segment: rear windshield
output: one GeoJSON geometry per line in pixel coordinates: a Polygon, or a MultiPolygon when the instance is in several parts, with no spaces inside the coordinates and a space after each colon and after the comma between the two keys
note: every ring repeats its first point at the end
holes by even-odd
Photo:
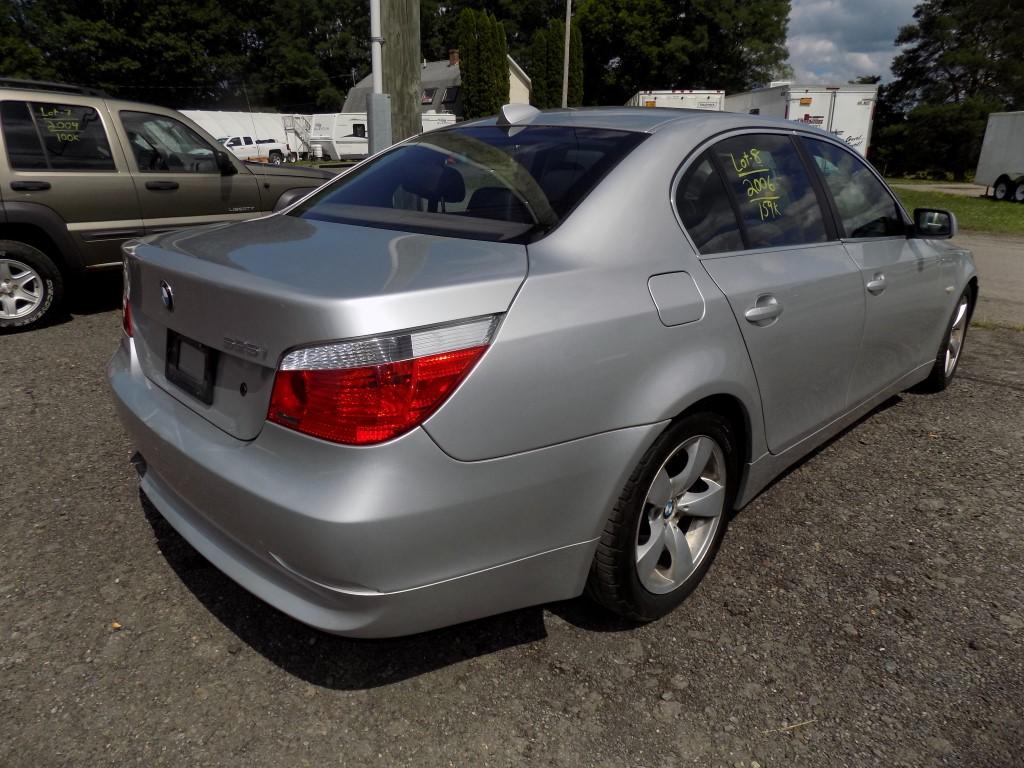
{"type": "Polygon", "coordinates": [[[314,219],[486,240],[517,241],[533,240],[552,230],[645,135],[638,133],[590,128],[538,126],[517,127],[478,126],[430,132],[379,157],[333,183],[292,211],[291,215],[314,219]]]}

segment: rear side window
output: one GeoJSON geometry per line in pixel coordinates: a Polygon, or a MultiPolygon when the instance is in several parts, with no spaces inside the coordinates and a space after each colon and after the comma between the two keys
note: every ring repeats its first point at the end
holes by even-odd
{"type": "Polygon", "coordinates": [[[818,169],[834,201],[846,238],[862,238],[896,236],[905,236],[906,230],[900,211],[894,199],[866,164],[852,153],[829,143],[812,139],[803,139],[806,148],[818,169]]]}
{"type": "Polygon", "coordinates": [[[725,187],[709,156],[706,155],[689,169],[676,191],[676,207],[683,224],[701,254],[711,254],[744,249],[744,245],[734,212],[725,187]]]}
{"type": "Polygon", "coordinates": [[[643,140],[645,134],[601,129],[553,126],[500,127],[477,126],[458,129],[434,131],[386,153],[325,188],[290,213],[305,218],[491,240],[526,240],[550,231],[592,190],[610,169],[643,140]]]}
{"type": "Polygon", "coordinates": [[[4,101],[0,107],[0,118],[3,124],[4,138],[11,167],[16,170],[105,171],[116,170],[109,143],[97,111],[91,107],[50,103],[4,101]]]}
{"type": "Polygon", "coordinates": [[[787,136],[766,134],[753,134],[729,138],[719,143],[711,150],[738,212],[748,248],[783,247],[824,242],[828,239],[823,212],[810,177],[796,148],[787,136]]]}

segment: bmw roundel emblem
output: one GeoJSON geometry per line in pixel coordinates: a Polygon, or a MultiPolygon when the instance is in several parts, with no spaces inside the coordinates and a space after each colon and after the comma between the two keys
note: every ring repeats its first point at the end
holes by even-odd
{"type": "Polygon", "coordinates": [[[173,311],[174,307],[174,299],[173,290],[167,281],[161,279],[160,286],[160,290],[162,302],[165,307],[168,311],[173,311]]]}

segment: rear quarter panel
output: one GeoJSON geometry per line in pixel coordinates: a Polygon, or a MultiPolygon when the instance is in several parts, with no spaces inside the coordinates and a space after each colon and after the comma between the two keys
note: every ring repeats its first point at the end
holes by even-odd
{"type": "Polygon", "coordinates": [[[492,348],[459,390],[426,424],[426,429],[447,453],[462,460],[477,460],[521,452],[611,430],[671,419],[705,396],[729,394],[745,407],[754,432],[751,447],[757,456],[763,449],[760,403],[750,363],[731,309],[690,248],[671,209],[670,196],[673,173],[694,142],[683,134],[653,135],[619,165],[555,232],[529,247],[529,274],[502,325],[492,348]],[[706,304],[701,320],[668,327],[661,323],[648,287],[650,276],[684,270],[692,276],[706,304]]]}

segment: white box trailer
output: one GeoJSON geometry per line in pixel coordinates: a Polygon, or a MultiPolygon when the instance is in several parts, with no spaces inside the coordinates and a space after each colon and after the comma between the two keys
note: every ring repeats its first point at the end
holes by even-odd
{"type": "Polygon", "coordinates": [[[1024,111],[1016,112],[990,113],[977,166],[974,182],[991,188],[994,199],[1020,202],[1024,202],[1024,111]]]}
{"type": "Polygon", "coordinates": [[[724,90],[689,89],[687,90],[646,90],[638,92],[627,102],[626,106],[682,108],[712,111],[722,111],[724,107],[725,94],[724,90]]]}
{"type": "Polygon", "coordinates": [[[840,86],[783,84],[736,94],[730,94],[725,97],[725,111],[764,115],[814,125],[834,134],[865,157],[869,146],[878,86],[871,84],[853,84],[840,86]]]}
{"type": "MultiPolygon", "coordinates": [[[[312,115],[310,142],[314,156],[334,160],[347,160],[365,157],[368,153],[367,116],[365,112],[344,112],[312,115]]],[[[421,116],[421,129],[425,132],[455,123],[455,115],[450,113],[436,112],[424,112],[421,116]]]]}
{"type": "Polygon", "coordinates": [[[182,110],[183,113],[220,141],[233,136],[250,136],[259,141],[271,140],[288,146],[291,160],[309,153],[308,130],[306,139],[302,137],[303,120],[307,126],[310,116],[285,114],[268,112],[262,113],[202,110],[182,110]]]}

